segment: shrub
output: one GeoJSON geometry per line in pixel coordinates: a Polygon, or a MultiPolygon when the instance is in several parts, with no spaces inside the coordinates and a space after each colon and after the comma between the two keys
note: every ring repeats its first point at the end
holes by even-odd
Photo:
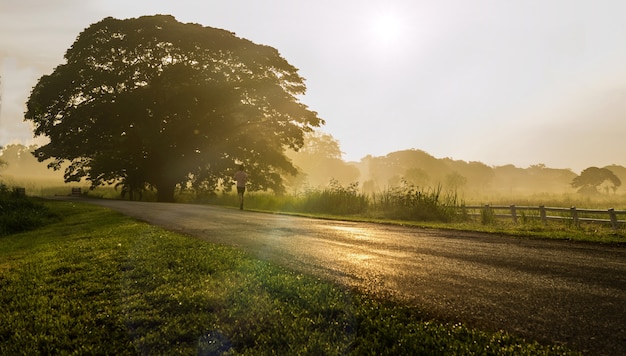
{"type": "Polygon", "coordinates": [[[343,214],[357,214],[367,211],[369,204],[369,198],[364,194],[358,192],[358,183],[353,183],[344,188],[337,180],[332,179],[328,187],[322,190],[311,190],[306,193],[301,203],[301,210],[305,212],[314,213],[343,214]]]}
{"type": "Polygon", "coordinates": [[[49,210],[40,202],[32,198],[20,195],[15,191],[11,192],[3,183],[0,187],[0,237],[34,229],[59,219],[59,216],[49,210]]]}
{"type": "Polygon", "coordinates": [[[373,210],[382,213],[385,217],[404,220],[427,221],[437,221],[448,222],[457,219],[457,208],[459,204],[456,192],[443,192],[440,184],[436,188],[422,189],[402,180],[402,185],[398,187],[393,187],[379,194],[373,194],[373,210]]]}
{"type": "Polygon", "coordinates": [[[495,216],[493,209],[492,209],[487,206],[485,206],[481,211],[481,223],[484,225],[492,224],[496,221],[495,216]]]}

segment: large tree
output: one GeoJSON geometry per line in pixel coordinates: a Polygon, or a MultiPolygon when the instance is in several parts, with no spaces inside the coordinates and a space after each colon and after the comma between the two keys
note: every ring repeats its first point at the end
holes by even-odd
{"type": "Polygon", "coordinates": [[[585,193],[597,193],[600,186],[606,184],[607,190],[609,187],[615,191],[621,184],[620,179],[610,170],[606,168],[590,167],[582,171],[580,175],[573,178],[571,185],[575,188],[579,188],[578,192],[585,193]]]}
{"type": "Polygon", "coordinates": [[[124,20],[106,18],[83,31],[65,55],[66,63],[59,65],[52,74],[43,76],[33,90],[27,104],[26,120],[33,121],[36,135],[49,136],[50,142],[36,150],[35,155],[41,160],[54,158],[50,166],[57,169],[65,160],[70,163],[65,172],[66,182],[88,178],[93,186],[120,181],[135,189],[148,185],[156,188],[159,201],[172,201],[177,187],[193,186],[211,190],[216,188],[221,180],[229,180],[234,163],[245,163],[252,189],[282,190],[281,173],[296,173],[295,169],[285,155],[285,148],[298,149],[303,145],[303,134],[323,124],[322,120],[297,99],[305,92],[304,78],[274,48],[254,43],[225,30],[178,22],[173,16],[157,15],[124,20]]]}
{"type": "Polygon", "coordinates": [[[305,186],[314,187],[320,187],[328,185],[332,181],[342,185],[347,185],[358,181],[360,173],[357,167],[342,160],[339,142],[330,135],[318,131],[305,134],[305,143],[301,150],[297,152],[291,151],[287,153],[288,156],[299,170],[299,174],[289,181],[291,188],[295,189],[296,191],[305,186]]]}

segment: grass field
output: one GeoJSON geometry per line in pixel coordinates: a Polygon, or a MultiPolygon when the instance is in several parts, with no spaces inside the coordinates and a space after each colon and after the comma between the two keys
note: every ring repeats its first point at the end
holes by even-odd
{"type": "Polygon", "coordinates": [[[63,219],[31,231],[0,237],[0,354],[117,354],[171,355],[175,354],[282,355],[397,355],[401,354],[424,355],[552,355],[573,353],[557,345],[542,345],[501,332],[488,332],[426,319],[419,310],[370,298],[339,286],[250,257],[237,249],[215,245],[148,225],[99,207],[59,201],[44,202],[46,208],[63,219]]]}

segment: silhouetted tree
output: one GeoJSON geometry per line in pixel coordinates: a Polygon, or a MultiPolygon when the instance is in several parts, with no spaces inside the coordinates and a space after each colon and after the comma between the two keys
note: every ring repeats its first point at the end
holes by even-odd
{"type": "Polygon", "coordinates": [[[332,135],[318,131],[314,131],[305,135],[305,144],[299,152],[318,156],[326,158],[341,159],[342,154],[339,143],[332,135]]]}
{"type": "Polygon", "coordinates": [[[590,167],[582,171],[580,175],[573,178],[571,185],[575,188],[579,188],[578,192],[584,193],[593,192],[598,192],[598,187],[604,183],[609,183],[614,191],[621,185],[620,179],[610,170],[606,168],[590,167]]]}
{"type": "Polygon", "coordinates": [[[55,158],[49,167],[58,168],[64,160],[70,163],[65,172],[65,181],[75,181],[85,177],[93,186],[122,181],[132,184],[134,189],[149,185],[157,188],[157,200],[172,201],[177,186],[185,187],[190,185],[214,189],[222,179],[229,179],[235,161],[244,163],[250,175],[250,189],[283,190],[281,172],[296,172],[284,153],[286,148],[298,149],[303,143],[303,134],[323,124],[322,120],[296,98],[305,92],[304,78],[272,47],[256,44],[224,30],[178,22],[173,16],[157,15],[124,20],[106,18],[83,31],[65,55],[66,63],[58,66],[52,74],[43,76],[33,90],[27,104],[26,118],[34,124],[35,134],[49,137],[50,143],[36,150],[35,155],[41,160],[55,158]]]}
{"type": "Polygon", "coordinates": [[[615,175],[620,181],[621,182],[625,182],[626,180],[626,167],[625,167],[618,165],[613,164],[611,165],[605,166],[604,168],[608,169],[615,174],[615,175]]]}
{"type": "MultiPolygon", "coordinates": [[[[6,166],[6,162],[0,158],[0,168],[2,168],[5,164],[6,166]]],[[[4,146],[0,146],[0,153],[2,152],[4,148],[2,147],[4,146]]]]}
{"type": "Polygon", "coordinates": [[[288,152],[288,156],[292,161],[294,165],[298,167],[299,173],[295,177],[291,177],[290,185],[296,189],[303,185],[307,185],[315,187],[326,186],[333,179],[338,185],[347,185],[353,183],[359,179],[359,170],[354,166],[343,161],[341,158],[342,153],[340,149],[339,142],[330,135],[322,132],[312,132],[305,135],[305,145],[297,152],[288,152]]]}
{"type": "Polygon", "coordinates": [[[6,146],[0,150],[0,155],[7,168],[11,169],[13,171],[22,171],[27,169],[26,165],[29,165],[29,159],[37,164],[37,160],[30,154],[33,148],[28,147],[20,144],[11,144],[6,146]]]}
{"type": "Polygon", "coordinates": [[[442,181],[444,176],[450,171],[444,163],[424,151],[414,149],[393,152],[381,157],[377,157],[367,156],[362,159],[362,163],[366,168],[369,174],[364,177],[365,180],[372,180],[375,186],[396,186],[401,184],[402,179],[407,179],[421,185],[426,184],[435,184],[442,181]]]}
{"type": "Polygon", "coordinates": [[[6,173],[10,175],[31,176],[39,176],[46,175],[48,172],[45,164],[40,163],[32,154],[38,146],[27,146],[20,144],[11,144],[4,147],[0,150],[0,158],[5,164],[6,173]]]}
{"type": "Polygon", "coordinates": [[[410,184],[416,185],[419,187],[424,187],[429,186],[430,180],[430,176],[427,171],[421,168],[409,168],[404,172],[403,178],[410,184]]]}
{"type": "Polygon", "coordinates": [[[455,172],[450,173],[446,176],[445,183],[448,189],[455,190],[457,190],[463,188],[467,183],[467,178],[455,171],[455,172]]]}

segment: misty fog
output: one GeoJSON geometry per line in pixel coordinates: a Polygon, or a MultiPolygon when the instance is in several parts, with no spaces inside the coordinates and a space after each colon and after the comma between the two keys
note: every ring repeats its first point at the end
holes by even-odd
{"type": "MultiPolygon", "coordinates": [[[[393,152],[383,156],[366,156],[358,162],[343,161],[339,143],[329,134],[315,132],[308,135],[304,147],[297,152],[288,150],[287,154],[300,173],[296,176],[285,177],[287,191],[293,193],[304,192],[308,189],[323,189],[333,180],[344,186],[357,182],[363,192],[369,194],[405,184],[411,184],[423,190],[439,186],[445,191],[455,191],[466,204],[501,203],[523,205],[528,201],[534,204],[554,202],[573,205],[590,206],[602,201],[622,204],[613,208],[623,208],[626,196],[620,187],[598,187],[596,194],[581,194],[570,184],[578,174],[568,169],[555,169],[539,164],[524,168],[512,165],[488,166],[480,162],[469,162],[447,158],[436,158],[422,150],[412,149],[393,152]]],[[[59,188],[80,185],[87,187],[88,183],[63,183],[63,169],[57,171],[47,168],[47,162],[39,162],[31,153],[37,146],[9,145],[0,150],[0,161],[5,162],[0,168],[0,182],[8,186],[19,186],[28,188],[28,195],[37,195],[45,187],[59,188]]],[[[605,166],[622,181],[626,183],[626,168],[618,165],[605,166]]]]}

